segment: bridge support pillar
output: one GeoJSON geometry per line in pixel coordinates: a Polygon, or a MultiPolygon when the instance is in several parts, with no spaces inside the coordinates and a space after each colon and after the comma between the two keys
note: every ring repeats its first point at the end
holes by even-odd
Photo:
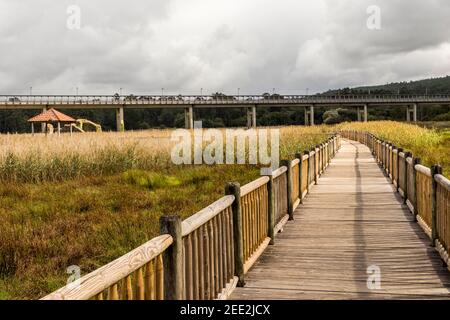
{"type": "Polygon", "coordinates": [[[362,111],[361,109],[358,105],[357,110],[357,121],[360,122],[367,122],[368,115],[367,110],[367,105],[364,105],[362,111]]]}
{"type": "Polygon", "coordinates": [[[314,120],[314,106],[311,106],[310,109],[310,125],[313,126],[315,125],[314,120]]]}
{"type": "Polygon", "coordinates": [[[194,127],[194,122],[193,107],[191,106],[187,108],[185,108],[185,128],[188,129],[193,129],[194,127]]]}
{"type": "Polygon", "coordinates": [[[125,131],[124,120],[124,108],[122,107],[116,109],[116,127],[118,132],[123,132],[125,131]]]}
{"type": "Polygon", "coordinates": [[[411,120],[415,122],[417,122],[417,104],[413,104],[412,106],[407,105],[407,122],[411,122],[411,120]]]}
{"type": "Polygon", "coordinates": [[[309,112],[307,107],[305,107],[304,112],[304,124],[305,126],[309,126],[309,112]]]}
{"type": "Polygon", "coordinates": [[[247,108],[247,128],[255,128],[257,127],[256,116],[256,106],[252,106],[252,107],[247,108]]]}
{"type": "Polygon", "coordinates": [[[312,106],[309,107],[305,107],[305,126],[314,126],[314,106],[310,105],[312,106]],[[309,110],[307,109],[309,108],[309,110]]]}

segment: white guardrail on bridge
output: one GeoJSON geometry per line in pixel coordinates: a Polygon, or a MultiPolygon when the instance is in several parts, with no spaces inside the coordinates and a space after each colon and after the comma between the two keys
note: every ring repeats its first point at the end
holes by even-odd
{"type": "Polygon", "coordinates": [[[55,105],[59,106],[88,105],[96,106],[125,105],[143,105],[147,106],[158,105],[245,105],[302,105],[325,104],[388,104],[441,103],[450,104],[450,94],[444,95],[339,95],[331,96],[309,95],[241,95],[237,96],[219,95],[204,95],[200,96],[192,95],[120,95],[115,95],[0,95],[0,107],[11,108],[15,107],[20,108],[38,106],[48,106],[55,105]]]}

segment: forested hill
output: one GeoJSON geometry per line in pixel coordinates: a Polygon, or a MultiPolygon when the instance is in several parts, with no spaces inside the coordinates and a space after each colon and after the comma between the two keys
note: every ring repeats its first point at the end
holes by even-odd
{"type": "Polygon", "coordinates": [[[368,94],[370,91],[370,94],[450,94],[450,76],[426,79],[416,81],[402,82],[398,82],[381,85],[369,86],[364,86],[352,88],[346,88],[335,90],[330,90],[324,93],[325,95],[338,93],[339,94],[368,94]]]}

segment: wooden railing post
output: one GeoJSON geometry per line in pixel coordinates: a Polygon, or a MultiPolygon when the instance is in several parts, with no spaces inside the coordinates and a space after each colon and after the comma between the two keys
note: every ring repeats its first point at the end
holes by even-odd
{"type": "Polygon", "coordinates": [[[415,167],[415,166],[420,164],[421,163],[421,159],[419,158],[414,158],[413,161],[413,175],[415,191],[414,194],[414,212],[413,212],[415,220],[417,223],[418,208],[417,201],[418,197],[417,179],[417,171],[415,167]]]}
{"type": "Polygon", "coordinates": [[[315,185],[319,184],[318,183],[319,170],[318,165],[320,165],[319,160],[320,162],[320,154],[319,156],[320,149],[318,145],[316,145],[314,149],[315,154],[314,155],[314,176],[315,185]]]}
{"type": "Polygon", "coordinates": [[[436,210],[437,186],[437,182],[435,178],[435,175],[440,174],[442,174],[442,170],[441,166],[437,165],[433,165],[431,168],[431,178],[432,184],[431,201],[432,215],[431,238],[432,246],[435,246],[435,242],[438,237],[437,228],[437,214],[436,210]]]}
{"type": "Polygon", "coordinates": [[[292,191],[292,174],[291,161],[289,160],[282,160],[281,163],[282,166],[286,166],[287,168],[286,175],[287,173],[287,197],[288,209],[289,219],[290,221],[294,220],[293,211],[292,191]]]}
{"type": "Polygon", "coordinates": [[[412,153],[410,152],[406,152],[404,156],[404,180],[405,186],[403,192],[404,190],[404,204],[406,204],[408,199],[408,164],[407,160],[410,156],[412,159],[412,153]]]}
{"type": "Polygon", "coordinates": [[[299,159],[299,183],[298,181],[299,189],[299,196],[300,204],[304,203],[303,202],[303,198],[302,196],[303,194],[302,189],[302,185],[303,167],[303,158],[302,154],[298,153],[294,156],[299,159]]]}
{"type": "Polygon", "coordinates": [[[400,159],[401,161],[400,153],[404,151],[403,150],[402,148],[397,148],[397,156],[396,158],[397,164],[396,168],[397,174],[396,188],[398,193],[400,188],[400,182],[399,184],[401,172],[400,171],[400,159]]]}
{"type": "Polygon", "coordinates": [[[383,168],[384,166],[385,171],[388,175],[392,173],[390,169],[391,169],[391,155],[393,152],[393,145],[392,145],[388,142],[385,142],[385,154],[383,168]],[[392,146],[392,150],[391,149],[392,146]]]}
{"type": "Polygon", "coordinates": [[[274,245],[275,241],[275,206],[274,191],[273,176],[269,174],[268,191],[268,237],[270,237],[270,245],[274,245]]]}
{"type": "Polygon", "coordinates": [[[307,171],[307,178],[306,176],[307,184],[306,182],[307,187],[306,188],[307,194],[309,194],[309,186],[310,182],[309,184],[310,176],[310,155],[309,157],[310,151],[306,150],[304,151],[304,155],[308,155],[307,164],[307,168],[306,173],[307,171]]]}
{"type": "Polygon", "coordinates": [[[245,284],[244,275],[244,263],[243,244],[242,221],[241,207],[240,184],[236,182],[227,183],[225,189],[225,193],[228,195],[234,195],[235,199],[232,205],[233,219],[233,232],[234,252],[235,270],[235,274],[238,278],[238,286],[242,288],[245,284]]]}
{"type": "Polygon", "coordinates": [[[173,239],[173,243],[164,253],[164,300],[183,300],[183,248],[182,235],[181,218],[178,216],[162,216],[160,219],[160,234],[169,234],[173,239]]]}

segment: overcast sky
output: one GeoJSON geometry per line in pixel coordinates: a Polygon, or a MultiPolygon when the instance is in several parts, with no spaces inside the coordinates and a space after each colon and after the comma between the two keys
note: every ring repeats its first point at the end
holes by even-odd
{"type": "Polygon", "coordinates": [[[309,93],[340,87],[376,84],[450,74],[450,1],[446,0],[173,0],[136,0],[118,1],[96,0],[0,0],[0,94],[27,94],[31,85],[33,94],[74,94],[78,86],[80,94],[111,94],[123,87],[123,94],[159,94],[163,86],[166,93],[199,94],[202,87],[204,94],[218,91],[234,94],[239,86],[241,94],[271,92],[274,87],[280,93],[304,94],[309,87],[309,93]],[[375,4],[381,9],[381,29],[370,30],[367,26],[367,20],[374,21],[366,9],[375,4]],[[66,11],[71,4],[80,7],[80,29],[74,27],[74,14],[66,11]]]}

